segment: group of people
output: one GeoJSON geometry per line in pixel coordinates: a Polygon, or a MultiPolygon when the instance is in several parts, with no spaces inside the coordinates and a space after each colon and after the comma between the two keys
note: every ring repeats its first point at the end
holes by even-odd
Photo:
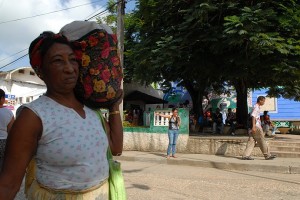
{"type": "Polygon", "coordinates": [[[125,115],[125,119],[124,120],[129,122],[132,126],[143,126],[143,115],[144,111],[140,108],[135,108],[133,109],[129,109],[129,111],[127,111],[125,115]]]}
{"type": "Polygon", "coordinates": [[[4,92],[0,91],[1,102],[0,107],[0,129],[1,153],[6,143],[4,158],[0,157],[3,164],[0,176],[0,199],[13,200],[22,183],[24,175],[26,176],[25,187],[25,193],[28,200],[69,199],[89,199],[107,200],[109,196],[109,188],[108,184],[109,168],[107,157],[107,151],[109,146],[113,155],[121,155],[123,146],[123,131],[119,107],[123,97],[123,90],[117,91],[118,100],[109,106],[109,121],[101,121],[95,111],[82,103],[75,97],[74,90],[79,74],[80,62],[74,52],[73,45],[65,36],[51,32],[44,32],[29,45],[29,56],[31,65],[37,75],[45,82],[47,89],[46,93],[32,102],[23,106],[15,121],[12,114],[3,108],[4,92]],[[5,140],[7,135],[7,143],[5,140]]]}
{"type": "MultiPolygon", "coordinates": [[[[271,160],[277,157],[276,155],[272,155],[268,144],[265,139],[265,133],[262,128],[265,127],[269,130],[270,127],[273,126],[269,116],[265,111],[263,116],[260,116],[260,107],[264,105],[265,101],[265,97],[260,95],[257,99],[257,103],[254,106],[250,116],[251,123],[249,124],[248,131],[249,136],[245,151],[242,157],[243,160],[252,160],[254,159],[250,156],[256,144],[259,146],[266,160],[271,160]]],[[[168,131],[169,143],[167,151],[167,158],[173,157],[176,158],[176,144],[179,132],[181,121],[176,108],[172,108],[172,114],[170,115],[157,114],[158,116],[165,117],[169,119],[169,127],[168,131]]],[[[212,120],[214,124],[214,132],[219,126],[222,132],[223,124],[224,122],[229,124],[232,132],[235,128],[234,125],[235,119],[236,121],[235,113],[233,113],[231,109],[228,109],[228,114],[227,112],[226,120],[223,120],[222,114],[219,108],[217,108],[215,113],[212,116],[212,120]]]]}
{"type": "MultiPolygon", "coordinates": [[[[227,113],[223,110],[222,113],[220,108],[216,108],[216,110],[213,114],[211,109],[207,111],[202,115],[197,118],[195,115],[192,115],[190,121],[191,126],[191,130],[196,131],[196,125],[199,125],[198,132],[203,132],[203,128],[206,126],[212,126],[212,130],[213,134],[223,134],[224,132],[224,128],[225,126],[229,126],[228,133],[232,135],[235,135],[236,126],[237,124],[236,117],[236,113],[232,111],[232,108],[228,108],[227,113]]],[[[276,125],[272,122],[269,115],[268,116],[268,111],[264,111],[262,115],[260,117],[262,128],[264,135],[269,136],[275,136],[275,133],[277,129],[276,125]]]]}
{"type": "MultiPolygon", "coordinates": [[[[44,32],[30,44],[29,51],[30,63],[37,75],[45,82],[47,89],[46,93],[34,101],[24,106],[15,121],[12,112],[3,107],[5,96],[4,90],[0,90],[0,148],[1,152],[0,159],[3,164],[0,176],[0,199],[12,200],[18,192],[24,176],[26,173],[26,194],[28,199],[33,200],[56,199],[108,199],[108,184],[109,168],[107,158],[107,150],[109,146],[113,155],[121,155],[123,146],[123,132],[119,106],[123,98],[123,90],[118,91],[118,100],[109,107],[109,121],[102,123],[95,111],[81,103],[74,94],[74,90],[79,74],[79,63],[74,51],[72,43],[63,35],[50,32],[44,32]]],[[[268,145],[264,139],[263,129],[259,113],[260,107],[264,104],[265,98],[259,97],[251,115],[253,125],[249,132],[249,138],[243,159],[252,160],[250,156],[256,141],[267,160],[277,157],[270,154],[268,145]]],[[[176,146],[181,122],[177,108],[173,108],[171,115],[157,114],[169,119],[168,135],[169,141],[167,152],[167,158],[176,158],[176,146]]],[[[206,120],[212,119],[213,131],[222,133],[224,124],[229,124],[234,134],[235,115],[229,108],[225,121],[219,107],[214,114],[206,113],[206,120]]],[[[267,115],[263,117],[265,125],[272,126],[268,121],[267,115]]]]}
{"type": "Polygon", "coordinates": [[[211,108],[198,117],[195,115],[192,116],[190,124],[191,124],[192,130],[196,131],[195,130],[198,124],[198,132],[203,132],[204,127],[212,127],[213,133],[214,134],[223,134],[225,125],[229,126],[231,128],[227,131],[229,132],[233,135],[235,135],[236,120],[236,116],[234,112],[233,113],[232,108],[228,108],[228,109],[227,113],[223,111],[222,110],[222,113],[220,108],[216,108],[216,111],[213,113],[211,108]]]}

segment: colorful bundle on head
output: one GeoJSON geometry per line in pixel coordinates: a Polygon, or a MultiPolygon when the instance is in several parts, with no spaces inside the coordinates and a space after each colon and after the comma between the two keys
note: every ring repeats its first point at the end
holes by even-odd
{"type": "Polygon", "coordinates": [[[80,59],[81,63],[79,70],[79,76],[77,84],[75,88],[75,93],[78,99],[88,106],[94,108],[107,107],[118,99],[116,95],[118,90],[120,89],[121,83],[123,77],[122,70],[120,63],[120,60],[117,49],[117,41],[116,36],[109,31],[105,30],[108,27],[103,28],[94,22],[89,22],[85,21],[81,22],[77,21],[67,25],[61,29],[61,33],[74,42],[76,56],[80,59]]]}

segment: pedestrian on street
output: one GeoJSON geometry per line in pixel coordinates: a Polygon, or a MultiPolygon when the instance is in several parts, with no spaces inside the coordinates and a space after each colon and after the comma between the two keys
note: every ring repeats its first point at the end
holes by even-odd
{"type": "Polygon", "coordinates": [[[256,141],[261,150],[266,160],[271,160],[277,157],[275,156],[277,155],[272,155],[271,156],[269,147],[265,139],[264,134],[262,128],[260,117],[260,107],[264,105],[265,101],[265,97],[264,96],[260,96],[257,98],[257,102],[254,106],[250,118],[251,116],[251,123],[248,132],[249,132],[249,136],[245,151],[244,152],[242,159],[245,160],[252,160],[254,159],[250,156],[255,146],[256,141]]]}
{"type": "Polygon", "coordinates": [[[4,155],[7,137],[10,130],[14,122],[14,116],[11,110],[7,109],[4,105],[5,101],[5,94],[4,90],[0,89],[0,171],[1,171],[4,155]]]}
{"type": "Polygon", "coordinates": [[[83,200],[108,200],[109,196],[109,164],[107,158],[108,144],[113,155],[121,155],[123,144],[123,131],[119,108],[123,95],[122,90],[117,94],[118,100],[109,107],[109,122],[101,122],[96,112],[83,104],[75,97],[74,90],[79,74],[79,61],[72,48],[72,44],[64,36],[50,32],[44,32],[33,41],[29,48],[29,55],[31,66],[39,77],[45,82],[47,89],[46,94],[30,103],[24,105],[14,123],[9,135],[5,154],[3,168],[0,175],[0,200],[13,200],[22,183],[25,172],[25,192],[27,199],[32,200],[66,199],[83,200]]]}
{"type": "Polygon", "coordinates": [[[156,114],[159,116],[164,117],[169,119],[168,135],[169,141],[167,152],[167,159],[169,159],[171,155],[173,158],[177,158],[176,153],[176,145],[179,133],[180,123],[181,125],[181,120],[178,114],[178,109],[176,108],[172,108],[172,114],[170,115],[156,114]],[[172,156],[171,154],[172,152],[172,156]]]}

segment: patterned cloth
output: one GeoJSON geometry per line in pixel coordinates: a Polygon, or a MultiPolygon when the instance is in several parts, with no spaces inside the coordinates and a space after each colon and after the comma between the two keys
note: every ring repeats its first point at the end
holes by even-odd
{"type": "Polygon", "coordinates": [[[108,200],[109,198],[109,185],[107,180],[102,183],[101,185],[102,186],[87,192],[81,193],[64,192],[60,191],[54,191],[44,188],[35,180],[34,180],[31,185],[29,189],[26,193],[26,198],[29,200],[108,200]]]}
{"type": "Polygon", "coordinates": [[[87,35],[77,41],[80,43],[74,43],[80,45],[80,49],[75,51],[77,57],[81,58],[81,66],[79,70],[79,77],[78,82],[75,89],[76,96],[86,105],[90,107],[96,108],[110,104],[116,99],[116,92],[120,89],[121,81],[123,76],[119,58],[117,51],[117,43],[116,36],[108,33],[104,30],[94,30],[87,35]]]}
{"type": "Polygon", "coordinates": [[[117,40],[116,35],[112,34],[111,28],[106,25],[100,25],[95,22],[85,21],[74,21],[61,28],[60,33],[66,36],[70,41],[74,43],[76,56],[80,60],[81,64],[79,68],[79,78],[75,90],[74,90],[77,97],[81,102],[89,107],[94,108],[108,107],[116,101],[118,101],[117,92],[120,88],[123,75],[117,48],[117,40]]]}
{"type": "Polygon", "coordinates": [[[89,188],[97,185],[108,178],[109,174],[109,168],[106,154],[108,146],[108,141],[102,125],[95,112],[87,107],[84,107],[85,115],[85,119],[72,109],[64,106],[46,96],[42,96],[29,104],[24,105],[33,111],[42,121],[43,130],[41,138],[38,142],[37,152],[35,158],[37,166],[36,171],[36,177],[38,182],[47,187],[56,189],[81,190],[89,188]]]}
{"type": "Polygon", "coordinates": [[[55,34],[51,32],[44,32],[34,41],[35,43],[32,49],[30,49],[29,56],[31,65],[38,77],[40,77],[42,80],[41,71],[42,63],[41,48],[43,44],[47,38],[59,38],[62,40],[68,41],[66,37],[59,34],[55,34]]]}

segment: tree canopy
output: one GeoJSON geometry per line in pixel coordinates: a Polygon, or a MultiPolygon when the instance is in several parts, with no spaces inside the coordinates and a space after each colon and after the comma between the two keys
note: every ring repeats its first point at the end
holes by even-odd
{"type": "Polygon", "coordinates": [[[212,0],[208,1],[200,0],[139,0],[135,11],[131,13],[126,27],[125,58],[125,69],[126,81],[137,80],[144,83],[177,81],[186,87],[192,98],[195,111],[201,114],[202,97],[212,88],[219,92],[226,92],[226,86],[233,85],[237,92],[237,116],[240,123],[245,124],[247,116],[247,93],[249,89],[266,87],[270,88],[269,95],[274,96],[281,96],[300,100],[299,70],[300,66],[300,6],[298,1],[289,0],[279,1],[272,0],[258,1],[246,1],[240,0],[230,1],[212,0]]]}

